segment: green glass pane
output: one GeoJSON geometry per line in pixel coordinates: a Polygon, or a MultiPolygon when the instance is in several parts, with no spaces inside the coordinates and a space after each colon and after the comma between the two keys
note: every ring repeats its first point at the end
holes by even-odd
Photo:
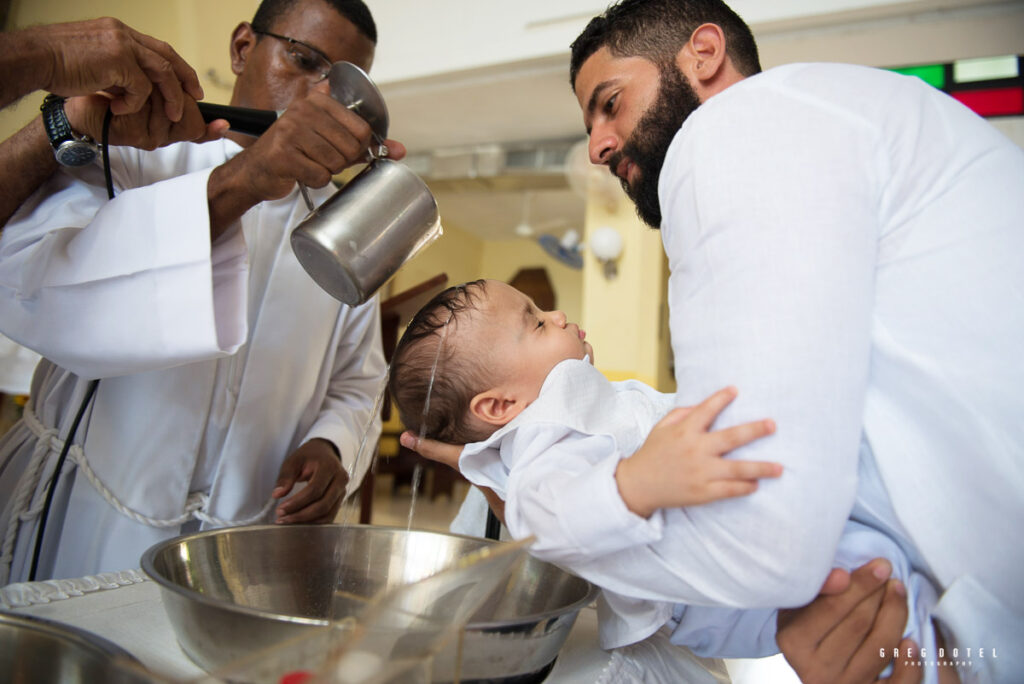
{"type": "Polygon", "coordinates": [[[958,83],[1014,78],[1018,76],[1018,59],[1015,55],[999,57],[957,60],[953,65],[953,80],[958,83]]]}
{"type": "Polygon", "coordinates": [[[942,63],[941,64],[927,65],[895,68],[889,70],[902,74],[919,77],[927,83],[939,89],[944,89],[946,84],[945,71],[945,67],[942,63]]]}

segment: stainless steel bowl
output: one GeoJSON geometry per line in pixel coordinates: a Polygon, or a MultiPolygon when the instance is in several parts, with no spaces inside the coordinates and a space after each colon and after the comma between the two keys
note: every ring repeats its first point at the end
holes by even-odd
{"type": "MultiPolygon", "coordinates": [[[[354,597],[354,606],[382,591],[436,574],[470,552],[498,542],[442,533],[358,525],[322,525],[282,526],[270,525],[224,529],[183,536],[150,547],[141,558],[142,569],[160,585],[164,605],[184,652],[206,671],[222,671],[252,655],[327,627],[336,590],[354,597]]],[[[527,682],[541,681],[551,667],[580,610],[597,596],[596,587],[547,563],[527,557],[505,591],[495,593],[471,619],[462,641],[461,681],[527,682]]],[[[435,659],[432,682],[452,681],[455,677],[456,644],[435,659]]]]}
{"type": "Polygon", "coordinates": [[[32,684],[40,682],[60,682],[64,684],[89,684],[95,682],[114,684],[149,684],[152,680],[143,674],[138,662],[124,650],[108,641],[88,632],[66,625],[29,616],[0,613],[0,680],[20,684],[32,684]],[[121,667],[119,662],[130,667],[121,667]],[[137,672],[131,665],[138,666],[137,672]]]}

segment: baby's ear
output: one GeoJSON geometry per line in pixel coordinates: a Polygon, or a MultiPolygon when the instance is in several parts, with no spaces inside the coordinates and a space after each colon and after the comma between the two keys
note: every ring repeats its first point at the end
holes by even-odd
{"type": "Polygon", "coordinates": [[[480,420],[491,425],[502,426],[508,423],[520,413],[525,407],[525,403],[517,400],[514,395],[495,389],[480,392],[471,399],[469,409],[471,414],[480,420]]]}

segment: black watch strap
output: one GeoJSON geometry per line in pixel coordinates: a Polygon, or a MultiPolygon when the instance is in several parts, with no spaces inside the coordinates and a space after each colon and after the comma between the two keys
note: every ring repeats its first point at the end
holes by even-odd
{"type": "Polygon", "coordinates": [[[64,166],[81,166],[92,162],[96,157],[99,151],[98,145],[88,136],[79,136],[74,133],[64,110],[64,105],[66,98],[48,93],[40,107],[43,124],[57,161],[64,166]]]}

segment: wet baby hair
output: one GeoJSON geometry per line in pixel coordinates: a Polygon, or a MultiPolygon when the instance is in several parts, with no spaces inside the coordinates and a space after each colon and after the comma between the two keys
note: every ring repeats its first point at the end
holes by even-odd
{"type": "Polygon", "coordinates": [[[473,396],[487,389],[488,377],[485,371],[485,354],[457,353],[457,346],[451,336],[468,313],[477,310],[478,300],[486,287],[483,279],[448,288],[437,295],[414,315],[398,343],[393,356],[388,389],[404,426],[415,433],[433,439],[455,444],[463,444],[485,439],[491,432],[473,428],[469,419],[469,404],[473,396]]]}

